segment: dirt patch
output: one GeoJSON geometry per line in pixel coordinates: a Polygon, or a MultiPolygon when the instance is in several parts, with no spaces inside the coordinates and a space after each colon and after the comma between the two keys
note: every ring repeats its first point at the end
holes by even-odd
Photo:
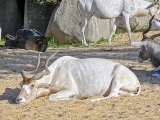
{"type": "MultiPolygon", "coordinates": [[[[137,76],[141,84],[142,90],[139,96],[133,97],[124,97],[112,98],[104,100],[97,102],[90,102],[90,98],[83,100],[75,100],[53,101],[48,101],[47,96],[38,98],[28,103],[19,105],[20,104],[15,104],[15,100],[20,90],[19,84],[22,79],[20,73],[21,70],[29,70],[33,69],[36,62],[36,58],[38,53],[30,51],[19,49],[11,49],[4,47],[0,47],[0,119],[3,120],[38,120],[45,120],[43,119],[52,120],[80,120],[84,119],[91,120],[103,119],[108,120],[130,120],[134,119],[139,120],[160,120],[160,80],[156,78],[152,78],[151,76],[153,68],[148,61],[141,64],[138,62],[137,58],[140,48],[131,46],[128,41],[127,34],[118,34],[114,39],[112,43],[112,47],[108,47],[107,45],[92,45],[88,48],[74,47],[59,49],[61,51],[57,54],[55,59],[65,55],[68,55],[80,58],[89,58],[93,57],[109,59],[114,61],[119,62],[124,65],[131,69],[137,76]]],[[[42,66],[44,66],[44,61],[46,57],[54,53],[57,49],[48,48],[46,52],[41,54],[42,58],[42,66]]],[[[133,33],[133,38],[137,40],[141,39],[141,33],[133,33]]],[[[52,62],[55,60],[51,60],[52,62]]]]}

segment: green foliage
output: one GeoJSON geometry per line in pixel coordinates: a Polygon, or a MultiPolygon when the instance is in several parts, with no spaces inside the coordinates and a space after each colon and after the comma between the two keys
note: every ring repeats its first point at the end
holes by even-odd
{"type": "MultiPolygon", "coordinates": [[[[74,44],[72,39],[71,39],[67,36],[65,36],[65,39],[68,44],[65,44],[61,45],[63,44],[58,44],[55,39],[54,36],[52,39],[48,40],[48,46],[51,47],[57,48],[62,47],[71,47],[72,46],[73,47],[82,46],[82,43],[80,42],[74,41],[74,44]]],[[[96,44],[102,44],[107,42],[107,39],[105,39],[102,37],[99,41],[95,42],[87,41],[87,43],[88,45],[93,43],[96,44]]],[[[126,30],[119,28],[117,28],[115,34],[112,36],[112,40],[114,40],[114,39],[116,35],[116,34],[125,33],[126,31],[126,30]]]]}
{"type": "Polygon", "coordinates": [[[125,33],[126,31],[126,30],[119,28],[117,28],[115,34],[125,33]]]}
{"type": "Polygon", "coordinates": [[[48,40],[48,46],[51,47],[57,48],[58,47],[58,43],[56,41],[54,37],[48,40]]]}
{"type": "Polygon", "coordinates": [[[116,35],[114,34],[112,37],[112,39],[114,39],[116,35]]]}
{"type": "Polygon", "coordinates": [[[73,46],[71,47],[81,46],[82,45],[80,41],[79,43],[77,42],[78,43],[73,43],[71,39],[70,38],[66,36],[65,39],[68,43],[69,44],[58,44],[56,41],[54,37],[50,39],[48,39],[48,47],[60,48],[61,47],[68,47],[66,48],[73,46]]]}
{"type": "Polygon", "coordinates": [[[5,44],[5,39],[2,38],[0,41],[0,46],[5,44]]]}
{"type": "Polygon", "coordinates": [[[65,36],[65,41],[66,39],[67,43],[71,43],[69,44],[74,45],[71,39],[67,36],[65,36]]]}
{"type": "Polygon", "coordinates": [[[126,33],[126,30],[121,28],[117,28],[114,35],[112,37],[113,41],[114,39],[116,35],[116,34],[125,33],[126,33]]]}
{"type": "Polygon", "coordinates": [[[101,44],[107,41],[108,40],[103,38],[103,37],[98,41],[97,40],[96,44],[101,44]]]}
{"type": "Polygon", "coordinates": [[[133,29],[132,32],[135,33],[142,32],[142,28],[140,29],[133,29]]]}

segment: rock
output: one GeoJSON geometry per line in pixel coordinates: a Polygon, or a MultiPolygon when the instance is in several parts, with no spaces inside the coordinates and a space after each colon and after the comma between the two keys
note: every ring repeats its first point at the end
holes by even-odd
{"type": "Polygon", "coordinates": [[[1,33],[2,31],[0,26],[0,28],[0,41],[1,39],[1,33]]]}
{"type": "Polygon", "coordinates": [[[26,0],[25,3],[25,7],[24,24],[24,29],[35,29],[42,33],[43,34],[45,34],[48,24],[50,18],[54,9],[57,5],[57,0],[35,0],[37,1],[33,0],[26,0]]]}
{"type": "Polygon", "coordinates": [[[2,30],[2,37],[5,37],[6,34],[9,34],[14,35],[18,29],[22,27],[23,23],[23,17],[17,3],[20,0],[0,0],[0,26],[2,30]]]}
{"type": "MultiPolygon", "coordinates": [[[[132,31],[138,31],[136,30],[143,31],[148,28],[150,18],[152,17],[148,14],[149,15],[143,16],[134,16],[130,18],[130,24],[132,31]]],[[[118,27],[123,28],[125,28],[125,23],[123,19],[122,21],[118,27]]],[[[154,0],[145,0],[147,1],[154,2],[154,0]]]]}
{"type": "MultiPolygon", "coordinates": [[[[79,25],[81,18],[81,16],[77,8],[77,0],[62,0],[62,1],[59,7],[57,7],[52,14],[46,32],[45,36],[48,37],[55,37],[56,41],[61,44],[69,43],[70,40],[72,40],[72,42],[80,42],[81,40],[81,34],[79,25]]],[[[104,20],[96,18],[93,16],[90,20],[86,27],[85,32],[86,40],[91,41],[97,41],[101,39],[102,37],[107,39],[110,33],[110,20],[104,20]]]]}
{"type": "Polygon", "coordinates": [[[130,22],[132,30],[138,30],[143,31],[143,30],[148,28],[149,22],[149,21],[151,17],[150,15],[146,15],[148,16],[138,17],[134,17],[130,19],[130,22]]]}
{"type": "MultiPolygon", "coordinates": [[[[137,31],[137,30],[142,32],[143,31],[148,28],[149,22],[149,21],[151,17],[150,15],[146,15],[148,16],[138,17],[131,17],[130,20],[130,26],[132,30],[133,31],[137,31]]],[[[125,23],[124,19],[122,19],[122,20],[118,26],[120,28],[126,29],[126,27],[124,26],[126,26],[125,23]]]]}

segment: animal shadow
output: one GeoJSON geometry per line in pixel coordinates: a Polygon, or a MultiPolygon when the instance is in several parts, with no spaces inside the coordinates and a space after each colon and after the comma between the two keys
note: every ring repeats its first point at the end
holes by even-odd
{"type": "Polygon", "coordinates": [[[9,88],[6,88],[4,93],[1,95],[0,96],[0,101],[7,100],[9,100],[7,101],[11,104],[15,104],[16,103],[15,100],[16,102],[16,97],[17,97],[20,91],[20,89],[18,88],[13,89],[9,88]]]}

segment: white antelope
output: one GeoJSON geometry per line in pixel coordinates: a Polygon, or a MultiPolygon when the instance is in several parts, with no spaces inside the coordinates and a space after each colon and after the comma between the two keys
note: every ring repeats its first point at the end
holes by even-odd
{"type": "Polygon", "coordinates": [[[130,32],[130,29],[129,18],[133,16],[144,16],[148,14],[149,14],[153,15],[155,11],[159,11],[159,0],[153,3],[154,2],[151,2],[143,0],[78,0],[77,5],[80,12],[82,16],[82,20],[81,21],[80,26],[82,37],[82,45],[84,46],[88,46],[88,44],[86,42],[84,33],[86,25],[89,20],[93,15],[99,18],[104,19],[110,19],[115,18],[115,21],[112,28],[112,31],[108,39],[109,46],[110,44],[111,46],[111,39],[117,28],[117,27],[123,17],[125,19],[125,23],[128,34],[128,35],[130,42],[133,42],[130,32]]]}
{"type": "Polygon", "coordinates": [[[105,97],[103,98],[99,98],[91,100],[92,101],[99,101],[99,100],[108,98],[113,97],[117,97],[121,95],[127,94],[131,96],[138,95],[140,92],[140,84],[135,74],[126,67],[118,63],[109,60],[97,58],[93,58],[81,59],[69,56],[64,56],[59,58],[48,67],[48,63],[49,61],[55,54],[51,56],[46,60],[45,67],[46,71],[43,71],[34,75],[33,77],[29,78],[28,79],[27,74],[35,73],[37,70],[39,66],[40,62],[40,57],[38,58],[38,62],[35,70],[34,70],[30,72],[24,71],[22,69],[21,75],[22,73],[23,80],[21,83],[21,91],[18,96],[16,100],[17,103],[25,103],[30,101],[40,96],[49,95],[49,100],[62,100],[74,98],[84,99],[92,96],[101,95],[105,97]]]}

